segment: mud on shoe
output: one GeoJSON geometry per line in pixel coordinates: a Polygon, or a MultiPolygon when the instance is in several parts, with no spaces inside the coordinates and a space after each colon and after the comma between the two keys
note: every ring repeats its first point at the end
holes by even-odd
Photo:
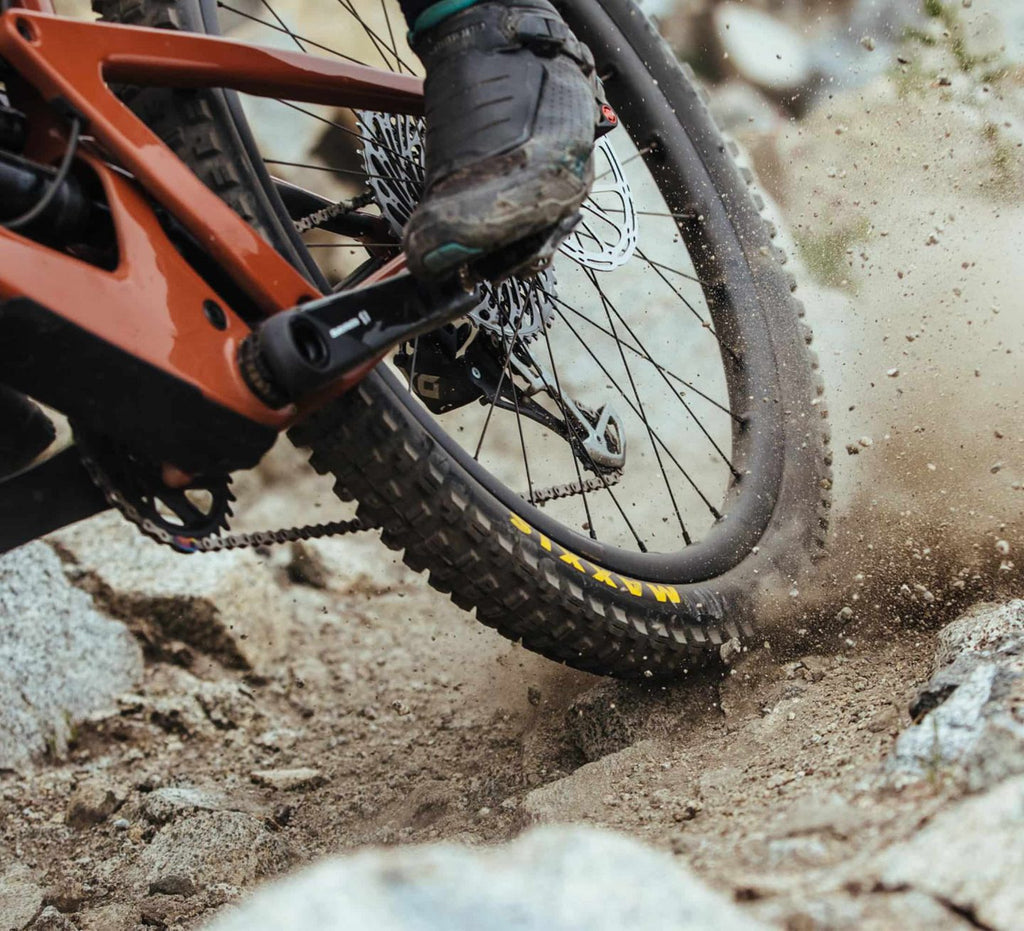
{"type": "Polygon", "coordinates": [[[530,251],[546,248],[549,253],[570,230],[593,181],[592,150],[600,114],[592,54],[575,36],[547,0],[490,0],[460,9],[460,0],[441,0],[419,15],[411,35],[412,46],[425,64],[426,164],[425,195],[405,228],[404,243],[410,270],[420,278],[444,278],[467,264],[505,273],[528,262],[530,251]]]}

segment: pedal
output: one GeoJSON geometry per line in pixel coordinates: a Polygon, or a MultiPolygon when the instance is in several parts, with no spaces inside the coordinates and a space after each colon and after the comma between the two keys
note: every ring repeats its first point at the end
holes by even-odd
{"type": "Polygon", "coordinates": [[[550,265],[560,245],[582,220],[582,214],[577,212],[542,232],[519,240],[468,265],[466,274],[462,276],[463,282],[473,282],[481,280],[496,282],[515,275],[526,277],[534,275],[550,265]]]}
{"type": "Polygon", "coordinates": [[[432,287],[417,281],[407,272],[372,285],[334,294],[272,316],[246,339],[239,354],[240,370],[251,390],[267,404],[276,408],[314,396],[344,378],[377,361],[393,349],[462,316],[481,300],[477,289],[468,291],[453,281],[432,287]]]}

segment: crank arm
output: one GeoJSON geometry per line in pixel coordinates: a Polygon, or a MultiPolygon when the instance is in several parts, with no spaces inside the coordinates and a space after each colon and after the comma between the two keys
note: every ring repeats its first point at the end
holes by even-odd
{"type": "Polygon", "coordinates": [[[456,283],[428,287],[405,272],[372,285],[330,295],[277,314],[267,320],[242,343],[239,362],[246,383],[261,400],[276,408],[311,398],[340,379],[374,363],[392,349],[467,313],[481,300],[476,290],[468,292],[456,283]]]}

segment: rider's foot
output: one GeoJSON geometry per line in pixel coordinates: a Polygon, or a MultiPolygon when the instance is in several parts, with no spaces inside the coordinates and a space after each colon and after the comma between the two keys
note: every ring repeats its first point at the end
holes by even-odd
{"type": "Polygon", "coordinates": [[[412,33],[412,45],[425,64],[426,152],[425,196],[405,227],[404,244],[410,269],[418,277],[440,278],[522,239],[539,237],[560,225],[566,231],[586,196],[593,179],[592,152],[599,114],[592,56],[546,0],[487,0],[449,14],[460,0],[441,0],[418,17],[412,33]]]}

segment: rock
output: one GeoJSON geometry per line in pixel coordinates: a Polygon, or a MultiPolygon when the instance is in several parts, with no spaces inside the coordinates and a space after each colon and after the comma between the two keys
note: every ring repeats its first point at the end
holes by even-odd
{"type": "Polygon", "coordinates": [[[782,816],[774,833],[781,837],[793,837],[812,834],[829,834],[841,839],[849,837],[864,824],[864,817],[859,811],[838,795],[808,796],[794,803],[782,816]]]}
{"type": "Polygon", "coordinates": [[[32,543],[0,557],[0,709],[0,770],[15,769],[47,749],[63,757],[74,726],[86,718],[114,706],[115,696],[133,687],[143,671],[141,650],[125,626],[98,613],[89,597],[68,582],[59,559],[46,543],[32,543]]]}
{"type": "Polygon", "coordinates": [[[65,812],[65,823],[72,827],[83,828],[105,821],[125,800],[125,793],[122,789],[102,779],[90,779],[79,784],[72,794],[65,812]]]}
{"type": "Polygon", "coordinates": [[[155,824],[162,825],[182,815],[201,810],[212,811],[222,810],[229,807],[222,793],[188,786],[158,788],[144,795],[141,804],[141,812],[146,819],[155,824]]]}
{"type": "Polygon", "coordinates": [[[129,903],[113,903],[84,911],[76,915],[76,921],[81,931],[134,931],[139,922],[139,910],[137,906],[129,903]]]}
{"type": "Polygon", "coordinates": [[[1019,928],[1024,909],[1024,790],[1024,777],[1017,776],[979,795],[970,797],[941,812],[912,838],[883,852],[873,865],[872,871],[885,888],[916,890],[930,895],[970,918],[972,926],[1004,931],[1019,928]]]}
{"type": "Polygon", "coordinates": [[[157,647],[161,640],[178,641],[218,659],[228,667],[270,672],[286,652],[293,607],[285,593],[275,584],[271,569],[251,550],[237,550],[206,554],[199,558],[185,558],[166,547],[145,539],[119,516],[111,513],[68,528],[55,535],[61,546],[78,562],[77,573],[88,575],[99,600],[112,612],[140,628],[140,634],[157,647]]]}
{"type": "Polygon", "coordinates": [[[4,931],[20,931],[25,928],[40,909],[43,901],[43,889],[35,881],[31,871],[20,865],[15,865],[0,876],[0,928],[4,931]]]}
{"type": "Polygon", "coordinates": [[[912,703],[911,714],[917,722],[900,735],[886,763],[887,774],[897,781],[924,777],[949,776],[976,790],[1024,770],[1024,600],[1000,605],[979,605],[940,631],[934,674],[912,703]]]}
{"type": "Polygon", "coordinates": [[[654,740],[644,740],[625,749],[602,757],[594,762],[583,765],[569,775],[532,790],[525,797],[517,809],[517,820],[521,825],[585,821],[599,823],[612,820],[615,812],[614,804],[622,794],[623,788],[631,787],[633,771],[637,765],[648,766],[665,757],[667,750],[654,740]]]}
{"type": "Polygon", "coordinates": [[[987,656],[1002,654],[1021,656],[1016,647],[1024,638],[1024,600],[1018,599],[1002,604],[989,603],[978,605],[940,631],[935,659],[937,668],[951,664],[962,653],[981,653],[987,656]]]}
{"type": "Polygon", "coordinates": [[[39,914],[31,924],[31,931],[78,931],[75,925],[57,909],[51,906],[47,906],[39,914]]]}
{"type": "Polygon", "coordinates": [[[189,896],[214,883],[243,885],[286,868],[291,858],[290,850],[279,835],[268,830],[263,821],[249,814],[223,811],[204,812],[165,825],[139,857],[137,869],[148,893],[189,896]]]}
{"type": "Polygon", "coordinates": [[[326,780],[320,770],[307,767],[254,771],[251,775],[252,781],[261,786],[278,790],[287,791],[317,787],[324,784],[326,780]]]}
{"type": "Polygon", "coordinates": [[[236,910],[214,922],[208,931],[304,931],[312,927],[325,931],[449,931],[456,928],[479,928],[493,931],[620,931],[625,928],[664,931],[714,928],[718,931],[755,931],[763,926],[681,867],[671,857],[620,835],[579,827],[537,829],[502,847],[469,849],[451,844],[366,851],[326,861],[263,890],[236,910]]]}
{"type": "Polygon", "coordinates": [[[578,696],[567,709],[565,723],[565,737],[589,762],[619,750],[645,738],[664,736],[678,728],[685,718],[685,708],[674,699],[681,698],[684,703],[690,697],[681,690],[662,689],[654,691],[633,684],[605,681],[578,696]]]}
{"type": "Polygon", "coordinates": [[[812,75],[812,62],[806,42],[799,34],[777,18],[750,6],[734,2],[725,2],[717,6],[713,13],[715,37],[725,58],[725,67],[755,86],[773,92],[793,91],[808,83],[812,75]]]}

